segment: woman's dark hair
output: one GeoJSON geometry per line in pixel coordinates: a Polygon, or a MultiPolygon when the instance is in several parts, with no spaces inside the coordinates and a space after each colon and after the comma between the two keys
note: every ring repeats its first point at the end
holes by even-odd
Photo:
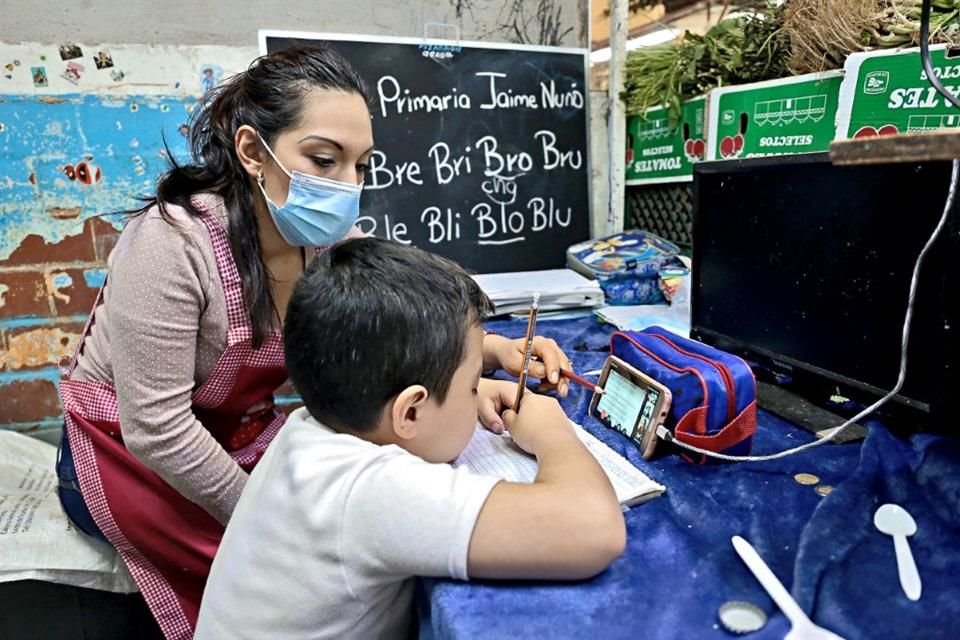
{"type": "Polygon", "coordinates": [[[423,250],[382,239],[369,237],[340,241],[321,254],[308,266],[296,285],[287,308],[284,329],[285,360],[291,380],[312,417],[332,428],[363,432],[373,429],[387,402],[408,386],[422,384],[439,403],[444,403],[454,374],[466,357],[468,329],[477,325],[493,309],[490,301],[474,279],[456,263],[423,250]]]}
{"type": "Polygon", "coordinates": [[[241,125],[250,125],[271,146],[279,133],[298,124],[309,92],[316,89],[329,89],[359,94],[365,101],[369,101],[367,87],[362,79],[342,56],[326,46],[305,45],[291,47],[258,58],[243,72],[232,77],[204,97],[204,102],[191,119],[188,137],[192,158],[192,163],[179,165],[169,152],[171,169],[160,178],[155,196],[145,199],[145,206],[131,213],[136,215],[157,204],[162,215],[169,220],[165,204],[175,204],[196,217],[202,214],[191,204],[191,195],[203,192],[215,193],[223,199],[229,216],[228,235],[233,255],[242,280],[244,299],[251,323],[254,348],[259,347],[270,330],[276,308],[267,282],[269,277],[261,258],[254,206],[255,198],[248,176],[235,151],[235,133],[241,125]]]}

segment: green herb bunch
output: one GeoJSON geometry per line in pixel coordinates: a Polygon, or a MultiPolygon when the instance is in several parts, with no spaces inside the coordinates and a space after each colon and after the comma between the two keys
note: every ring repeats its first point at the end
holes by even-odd
{"type": "Polygon", "coordinates": [[[679,121],[681,106],[684,101],[717,87],[779,78],[789,74],[786,67],[789,56],[789,44],[783,29],[783,6],[763,8],[745,15],[722,20],[703,35],[685,32],[682,38],[672,43],[639,49],[630,53],[627,58],[625,91],[622,96],[629,113],[644,113],[647,109],[664,105],[668,107],[671,121],[674,125],[679,121]]]}

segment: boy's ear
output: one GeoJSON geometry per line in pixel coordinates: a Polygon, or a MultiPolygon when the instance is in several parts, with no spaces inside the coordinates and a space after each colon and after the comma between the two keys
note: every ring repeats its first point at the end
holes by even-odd
{"type": "Polygon", "coordinates": [[[410,440],[417,436],[419,426],[424,416],[424,410],[429,398],[429,391],[423,385],[411,385],[400,392],[393,401],[391,415],[394,434],[401,440],[410,440]]]}

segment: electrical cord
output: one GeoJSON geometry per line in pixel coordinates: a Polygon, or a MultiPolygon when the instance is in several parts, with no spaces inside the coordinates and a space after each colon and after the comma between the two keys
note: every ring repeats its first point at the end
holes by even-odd
{"type": "MultiPolygon", "coordinates": [[[[900,369],[897,382],[894,388],[882,398],[839,426],[832,429],[820,438],[809,443],[774,454],[759,456],[731,456],[702,449],[680,441],[665,427],[661,425],[657,430],[658,436],[683,448],[713,458],[729,461],[762,461],[778,459],[830,442],[847,427],[875,411],[897,395],[905,382],[907,366],[907,352],[915,299],[920,270],[927,254],[944,227],[954,204],[960,170],[960,161],[953,159],[951,180],[946,204],[939,222],[920,253],[914,265],[902,333],[900,369]]],[[[931,85],[948,100],[951,105],[960,108],[960,100],[946,89],[935,72],[931,62],[929,46],[929,34],[931,7],[931,0],[921,0],[920,49],[922,66],[931,85]]]]}
{"type": "MultiPolygon", "coordinates": [[[[658,437],[683,448],[716,459],[738,462],[749,461],[765,461],[778,459],[804,451],[831,441],[846,428],[878,409],[899,393],[905,381],[907,368],[907,356],[909,339],[919,275],[924,259],[945,226],[954,204],[960,172],[960,161],[954,159],[952,165],[951,180],[946,203],[940,220],[918,256],[913,269],[902,333],[900,369],[897,381],[893,389],[879,400],[839,426],[830,430],[821,437],[809,443],[773,454],[757,456],[733,456],[710,451],[680,441],[662,424],[657,430],[658,437]]],[[[931,0],[922,0],[920,32],[920,50],[922,66],[931,85],[948,100],[951,105],[960,108],[960,100],[946,89],[935,72],[930,59],[929,42],[929,33],[931,6],[931,0]]]]}
{"type": "Polygon", "coordinates": [[[919,275],[924,259],[945,226],[954,204],[960,172],[960,160],[954,160],[952,164],[952,175],[946,203],[943,213],[936,227],[918,256],[913,269],[902,333],[900,366],[898,378],[895,387],[879,400],[842,424],[830,430],[820,438],[809,443],[773,454],[756,456],[733,456],[706,450],[680,441],[662,424],[657,430],[657,434],[660,438],[673,443],[683,448],[709,457],[727,461],[764,461],[778,459],[804,451],[831,441],[846,428],[878,409],[899,393],[905,381],[907,369],[907,358],[909,339],[919,275]]]}
{"type": "Polygon", "coordinates": [[[922,65],[928,80],[934,88],[946,98],[951,105],[960,108],[960,100],[946,89],[936,74],[931,62],[929,46],[929,33],[930,25],[932,0],[922,0],[920,27],[920,49],[922,65]]]}

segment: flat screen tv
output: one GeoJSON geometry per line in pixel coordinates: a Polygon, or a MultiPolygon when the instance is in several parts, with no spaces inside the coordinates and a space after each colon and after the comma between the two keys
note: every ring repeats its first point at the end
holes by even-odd
{"type": "MultiPolygon", "coordinates": [[[[950,162],[848,166],[832,166],[826,153],[795,156],[702,163],[695,169],[693,238],[692,335],[699,340],[742,355],[754,366],[760,380],[769,374],[821,399],[837,393],[867,404],[891,389],[896,382],[900,360],[901,333],[913,263],[943,212],[950,179],[950,162]]],[[[960,267],[956,221],[952,218],[921,272],[911,339],[906,384],[889,409],[918,429],[949,429],[942,407],[957,385],[953,329],[958,296],[956,272],[960,267]]]]}

